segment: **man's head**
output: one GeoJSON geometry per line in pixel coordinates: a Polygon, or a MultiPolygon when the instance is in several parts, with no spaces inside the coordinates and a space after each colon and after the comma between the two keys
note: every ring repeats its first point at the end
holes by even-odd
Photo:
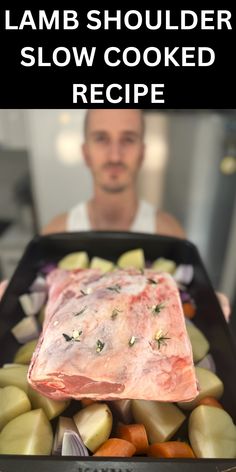
{"type": "Polygon", "coordinates": [[[144,133],[144,123],[142,111],[137,109],[93,109],[88,111],[85,120],[85,141],[83,147],[83,151],[86,163],[90,169],[94,179],[95,185],[99,187],[104,191],[111,193],[117,193],[122,191],[135,184],[136,178],[144,156],[144,145],[143,141],[144,133]]]}

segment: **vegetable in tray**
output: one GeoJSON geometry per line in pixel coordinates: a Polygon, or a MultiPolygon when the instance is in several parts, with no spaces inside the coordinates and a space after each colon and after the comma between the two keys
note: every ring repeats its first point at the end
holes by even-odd
{"type": "MultiPolygon", "coordinates": [[[[201,392],[192,401],[175,403],[135,399],[115,399],[103,402],[85,396],[79,400],[56,401],[32,389],[27,380],[28,365],[34,352],[43,320],[47,288],[46,277],[56,267],[69,271],[91,267],[108,275],[117,268],[113,262],[94,257],[90,262],[86,252],[71,253],[61,259],[57,265],[53,262],[44,267],[29,288],[29,292],[21,295],[19,303],[25,314],[25,318],[12,329],[12,333],[21,345],[13,358],[0,369],[0,454],[56,455],[84,457],[90,455],[101,457],[130,457],[134,455],[143,455],[160,458],[236,458],[236,428],[230,416],[219,401],[223,394],[224,386],[217,374],[207,338],[194,323],[197,308],[188,289],[194,275],[193,266],[176,265],[174,261],[161,258],[148,265],[159,274],[163,272],[171,274],[177,284],[186,320],[186,327],[192,347],[195,370],[201,392]]],[[[117,264],[122,270],[132,266],[142,274],[145,270],[145,258],[142,249],[136,249],[122,254],[118,259],[117,264]]],[[[69,333],[62,333],[61,341],[70,347],[73,343],[80,345],[84,332],[79,328],[69,333]]],[[[160,328],[155,334],[153,340],[156,344],[157,351],[165,347],[171,337],[160,328]]],[[[114,331],[123,311],[117,303],[110,314],[111,327],[114,331]]],[[[165,302],[150,305],[150,316],[159,318],[166,306],[165,302]]],[[[94,340],[97,357],[101,356],[106,348],[104,341],[99,338],[94,340]]],[[[127,340],[127,346],[133,351],[139,341],[134,332],[127,340]]],[[[111,296],[120,296],[121,286],[117,283],[108,287],[111,296]]],[[[85,300],[84,307],[73,314],[75,320],[81,320],[86,313],[87,305],[85,300]]],[[[155,287],[159,279],[152,275],[147,282],[150,287],[155,287]]],[[[88,291],[82,288],[81,297],[88,300],[88,291]]]]}

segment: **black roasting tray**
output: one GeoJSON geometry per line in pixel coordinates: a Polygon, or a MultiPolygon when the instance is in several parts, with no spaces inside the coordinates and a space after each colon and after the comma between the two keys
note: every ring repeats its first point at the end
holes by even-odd
{"type": "MultiPolygon", "coordinates": [[[[225,392],[221,401],[236,423],[236,384],[235,380],[236,366],[236,345],[225,320],[212,286],[196,247],[187,240],[162,236],[123,232],[88,232],[55,234],[47,236],[37,236],[30,242],[15,272],[0,304],[0,365],[11,361],[19,345],[10,332],[11,328],[24,316],[18,301],[18,297],[27,290],[42,266],[48,262],[55,262],[70,252],[79,251],[87,251],[90,257],[99,256],[115,261],[122,252],[136,248],[143,248],[146,260],[151,261],[159,257],[165,257],[173,260],[178,264],[182,263],[194,265],[194,278],[189,288],[190,292],[197,304],[197,312],[194,322],[205,334],[210,343],[212,355],[216,363],[217,373],[224,383],[225,392]]],[[[143,458],[120,459],[116,458],[112,459],[78,458],[0,455],[0,472],[26,472],[30,471],[39,472],[43,471],[58,472],[102,472],[165,471],[184,472],[189,470],[202,472],[209,471],[219,472],[236,467],[236,459],[199,459],[193,460],[181,459],[175,460],[143,458]]]]}

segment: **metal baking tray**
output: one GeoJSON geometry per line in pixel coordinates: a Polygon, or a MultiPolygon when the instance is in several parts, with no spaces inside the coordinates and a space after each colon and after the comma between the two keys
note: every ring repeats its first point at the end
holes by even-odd
{"type": "MultiPolygon", "coordinates": [[[[189,289],[197,305],[197,313],[193,322],[204,332],[211,346],[210,351],[216,364],[217,373],[224,383],[225,389],[224,395],[221,401],[236,423],[236,384],[235,380],[236,362],[236,346],[235,341],[225,320],[216,296],[197,249],[191,242],[176,238],[138,233],[122,232],[109,232],[91,231],[89,232],[55,234],[47,236],[37,236],[29,243],[4,295],[0,305],[0,365],[11,361],[19,345],[10,332],[11,328],[24,316],[18,301],[18,297],[27,290],[42,266],[49,262],[56,262],[69,252],[80,251],[87,251],[90,257],[96,256],[103,257],[115,262],[121,253],[131,249],[143,248],[146,261],[152,261],[159,257],[165,257],[173,260],[178,264],[182,263],[194,265],[194,277],[189,289]]],[[[220,472],[236,466],[236,459],[197,459],[193,460],[181,459],[155,459],[143,457],[104,459],[90,457],[85,459],[59,457],[0,455],[0,472],[30,471],[85,472],[102,472],[165,471],[194,471],[198,470],[220,472]]]]}

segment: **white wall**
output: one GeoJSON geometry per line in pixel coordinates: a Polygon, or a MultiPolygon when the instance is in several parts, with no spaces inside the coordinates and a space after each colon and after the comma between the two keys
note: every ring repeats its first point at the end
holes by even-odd
{"type": "Polygon", "coordinates": [[[218,182],[219,165],[220,155],[224,133],[223,120],[222,116],[214,114],[202,114],[199,118],[194,130],[193,141],[193,147],[191,157],[192,161],[190,179],[190,190],[188,196],[188,210],[186,214],[186,231],[190,239],[196,242],[201,251],[202,256],[206,258],[208,249],[210,229],[212,224],[211,217],[217,190],[218,182]]]}
{"type": "Polygon", "coordinates": [[[15,109],[0,109],[0,146],[13,150],[24,150],[26,147],[25,119],[25,110],[15,109]]]}
{"type": "Polygon", "coordinates": [[[85,110],[52,110],[28,110],[27,115],[27,127],[28,129],[31,173],[33,184],[38,221],[40,228],[46,224],[53,217],[59,213],[64,212],[79,201],[90,197],[92,190],[92,184],[90,174],[83,161],[80,149],[82,141],[82,126],[85,110]]]}
{"type": "Polygon", "coordinates": [[[168,135],[168,118],[165,113],[155,112],[147,112],[145,116],[145,125],[146,129],[145,138],[145,158],[143,166],[139,176],[138,187],[140,195],[151,203],[157,208],[161,208],[162,206],[163,195],[165,176],[167,166],[169,150],[168,135]]]}
{"type": "Polygon", "coordinates": [[[231,226],[230,231],[229,243],[228,243],[226,255],[223,268],[221,282],[220,286],[220,290],[227,295],[232,303],[235,297],[236,281],[236,252],[235,248],[236,238],[236,201],[235,201],[233,214],[231,226]]]}
{"type": "Polygon", "coordinates": [[[203,257],[207,257],[212,212],[214,207],[218,183],[219,165],[224,134],[224,117],[218,113],[210,112],[206,110],[193,113],[192,111],[186,111],[170,114],[169,157],[169,164],[167,172],[167,178],[165,182],[164,197],[164,203],[167,209],[175,215],[181,222],[186,231],[188,238],[197,244],[203,257]]]}

